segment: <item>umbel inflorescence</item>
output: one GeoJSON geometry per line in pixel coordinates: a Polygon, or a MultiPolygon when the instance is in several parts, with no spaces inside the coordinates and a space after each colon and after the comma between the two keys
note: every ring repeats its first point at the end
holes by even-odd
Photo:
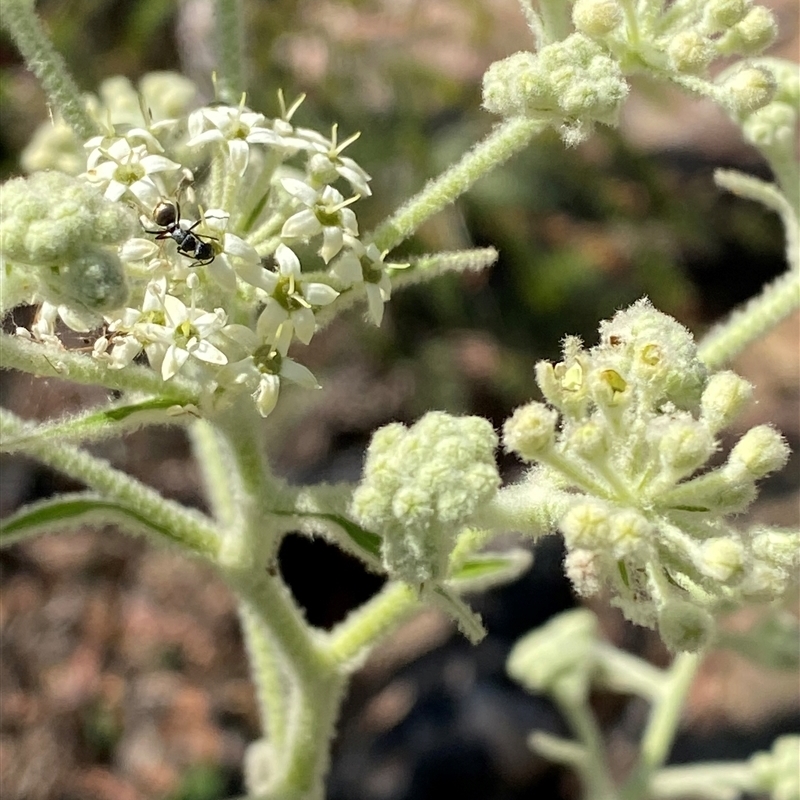
{"type": "Polygon", "coordinates": [[[216,104],[195,109],[196,87],[178,74],[157,73],[144,77],[137,92],[125,78],[108,80],[90,107],[102,133],[80,143],[65,124],[48,125],[35,137],[22,162],[34,175],[9,181],[0,189],[3,212],[0,243],[6,287],[5,308],[22,303],[40,304],[32,327],[17,334],[58,343],[59,321],[77,332],[102,331],[91,343],[94,358],[118,370],[143,359],[167,382],[180,373],[198,381],[208,411],[224,406],[236,395],[247,391],[264,417],[274,408],[282,381],[289,380],[310,388],[318,385],[310,371],[286,355],[292,342],[310,343],[318,323],[317,314],[344,294],[365,293],[370,320],[379,325],[391,288],[382,253],[361,239],[353,204],[370,193],[368,174],[343,152],[356,136],[339,141],[336,125],[327,136],[292,122],[301,100],[287,107],[279,95],[280,115],[272,120],[247,108],[245,96],[238,105],[216,104]]]}
{"type": "Polygon", "coordinates": [[[800,556],[796,533],[756,527],[743,532],[732,525],[729,517],[747,508],[756,495],[756,481],[786,464],[789,448],[779,433],[767,424],[754,427],[738,440],[722,464],[708,466],[719,449],[718,434],[749,404],[753,388],[730,370],[708,375],[690,333],[673,319],[657,311],[645,299],[600,325],[600,344],[587,350],[576,337],[566,337],[561,363],[539,362],[535,374],[545,400],[520,407],[504,425],[504,446],[534,466],[527,483],[552,487],[554,493],[567,492],[570,498],[558,523],[567,545],[566,570],[578,593],[589,597],[607,585],[627,619],[659,630],[665,642],[675,650],[696,650],[708,642],[713,632],[713,615],[744,603],[779,599],[793,579],[800,556]]]}

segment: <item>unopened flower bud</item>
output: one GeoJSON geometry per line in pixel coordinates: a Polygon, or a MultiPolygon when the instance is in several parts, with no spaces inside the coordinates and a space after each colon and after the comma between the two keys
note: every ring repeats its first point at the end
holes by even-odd
{"type": "Polygon", "coordinates": [[[688,419],[678,419],[670,422],[665,433],[659,439],[658,446],[662,464],[668,467],[678,476],[682,477],[692,473],[706,462],[714,450],[714,440],[707,428],[699,422],[688,419]]]}
{"type": "Polygon", "coordinates": [[[8,260],[37,265],[55,265],[89,251],[97,245],[118,243],[129,237],[135,224],[135,215],[126,205],[106,200],[100,191],[83,180],[57,172],[40,172],[26,178],[15,178],[0,186],[0,206],[4,210],[0,223],[0,251],[8,260]]]}
{"type": "Polygon", "coordinates": [[[616,28],[622,20],[622,12],[617,0],[576,0],[572,13],[572,20],[577,30],[591,37],[601,37],[606,35],[616,28]]]}
{"type": "Polygon", "coordinates": [[[385,566],[390,573],[416,586],[443,578],[457,529],[484,503],[494,495],[500,482],[494,459],[497,437],[488,421],[475,417],[453,417],[441,412],[429,412],[410,428],[397,424],[388,425],[375,434],[368,450],[363,479],[353,495],[351,511],[360,522],[382,532],[382,555],[385,566]]]}
{"type": "Polygon", "coordinates": [[[577,594],[583,597],[592,597],[601,590],[601,579],[598,571],[597,556],[594,552],[586,549],[577,548],[568,552],[564,560],[565,573],[577,594]]]}
{"type": "Polygon", "coordinates": [[[708,645],[714,632],[714,620],[708,612],[687,601],[671,599],[667,601],[663,608],[659,611],[658,620],[658,628],[662,639],[668,648],[674,652],[696,652],[708,645]]]}
{"type": "Polygon", "coordinates": [[[755,555],[759,558],[773,565],[789,569],[795,568],[800,560],[800,532],[796,531],[763,528],[752,531],[752,548],[755,555]]]}
{"type": "Polygon", "coordinates": [[[547,94],[546,82],[539,72],[536,56],[528,51],[521,51],[490,65],[483,77],[483,104],[487,111],[506,117],[524,115],[529,97],[547,94]]]}
{"type": "Polygon", "coordinates": [[[772,472],[779,470],[786,464],[789,456],[789,447],[780,433],[768,425],[760,425],[751,429],[739,440],[730,453],[728,463],[732,468],[743,467],[746,472],[755,479],[761,478],[772,472]]]}
{"type": "Polygon", "coordinates": [[[534,402],[518,408],[503,426],[503,441],[505,449],[516,453],[526,462],[533,461],[552,447],[555,437],[555,430],[558,420],[558,413],[542,403],[534,402]]]}
{"type": "Polygon", "coordinates": [[[611,516],[609,509],[605,505],[595,502],[580,502],[571,508],[560,521],[559,525],[564,535],[566,544],[570,549],[574,547],[598,550],[607,547],[609,538],[609,523],[611,516]]]}
{"type": "Polygon", "coordinates": [[[778,147],[791,147],[797,126],[798,112],[798,106],[774,100],[747,117],[742,124],[742,131],[747,141],[763,150],[778,147]]]}
{"type": "Polygon", "coordinates": [[[594,647],[597,635],[597,617],[587,609],[575,609],[560,614],[545,625],[526,635],[515,644],[508,658],[507,666],[508,674],[530,691],[564,693],[568,694],[573,702],[578,701],[588,693],[591,676],[595,668],[594,647]]]}
{"type": "Polygon", "coordinates": [[[749,601],[758,602],[772,602],[784,595],[792,573],[781,567],[774,566],[764,562],[755,562],[747,572],[744,578],[737,588],[743,598],[749,601]]]}
{"type": "Polygon", "coordinates": [[[641,549],[651,536],[652,528],[649,522],[638,512],[632,509],[627,509],[616,513],[611,516],[608,523],[609,539],[613,549],[613,555],[617,558],[624,558],[641,549]]]}
{"type": "Polygon", "coordinates": [[[726,54],[754,55],[760,52],[773,43],[777,35],[778,27],[773,12],[763,6],[754,6],[744,18],[733,27],[720,43],[720,51],[726,54]]]}
{"type": "Polygon", "coordinates": [[[752,384],[731,371],[723,371],[711,376],[702,395],[701,402],[702,418],[712,431],[718,431],[730,424],[732,420],[736,418],[752,399],[753,389],[752,384]]]}
{"type": "Polygon", "coordinates": [[[732,538],[724,537],[718,537],[704,542],[702,549],[702,562],[698,566],[704,574],[721,582],[727,582],[741,573],[744,565],[744,549],[741,543],[732,538]]]}
{"type": "Polygon", "coordinates": [[[769,70],[761,68],[748,68],[740,69],[725,82],[724,87],[728,93],[728,98],[731,109],[738,114],[748,114],[764,106],[771,101],[775,93],[776,85],[773,75],[769,70]]]}
{"type": "Polygon", "coordinates": [[[603,458],[608,453],[609,447],[607,432],[602,426],[595,422],[590,421],[573,430],[569,436],[568,447],[578,455],[585,459],[590,461],[603,458]]]}
{"type": "Polygon", "coordinates": [[[679,72],[690,73],[700,73],[709,65],[715,54],[715,50],[711,42],[697,31],[687,30],[678,33],[669,41],[667,52],[672,68],[679,72]]]}
{"type": "Polygon", "coordinates": [[[752,4],[749,0],[708,0],[704,8],[704,17],[706,25],[716,30],[726,29],[734,25],[743,18],[752,4]]]}
{"type": "Polygon", "coordinates": [[[107,248],[95,247],[58,266],[40,268],[39,272],[43,281],[43,292],[51,302],[98,312],[115,310],[124,306],[128,293],[124,267],[118,256],[107,248]]]}

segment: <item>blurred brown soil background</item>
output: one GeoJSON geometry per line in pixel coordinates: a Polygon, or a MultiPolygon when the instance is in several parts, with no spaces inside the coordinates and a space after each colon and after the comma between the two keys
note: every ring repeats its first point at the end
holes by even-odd
{"type": "MultiPolygon", "coordinates": [[[[296,482],[356,479],[369,433],[392,419],[412,421],[428,408],[483,414],[499,425],[514,406],[533,395],[532,366],[538,358],[555,356],[561,334],[579,332],[591,343],[597,321],[644,293],[699,333],[782,269],[779,229],[767,215],[712,188],[715,165],[765,171],[721,112],[655,87],[639,87],[626,111],[620,140],[603,133],[584,147],[564,154],[557,142],[545,141],[424,228],[410,250],[497,244],[502,258],[492,272],[396,294],[381,331],[367,329],[358,312],[338,321],[297,356],[321,377],[323,393],[282,399],[271,425],[275,468],[296,482]]],[[[0,796],[4,800],[216,800],[243,792],[240,767],[245,747],[261,733],[232,596],[207,568],[109,529],[44,538],[0,552],[0,796]]],[[[563,723],[546,700],[525,695],[503,677],[503,660],[514,638],[575,602],[560,572],[560,545],[551,537],[538,547],[534,570],[517,584],[477,600],[491,634],[479,648],[469,648],[437,613],[423,613],[378,648],[355,681],[345,706],[330,782],[330,800],[429,800],[448,792],[468,800],[577,797],[574,780],[527,753],[524,737],[536,725],[564,735],[563,723]]],[[[488,128],[476,88],[488,63],[530,45],[517,4],[511,1],[282,2],[248,6],[255,75],[263,75],[251,105],[271,109],[277,85],[307,91],[310,117],[366,132],[351,153],[375,175],[374,223],[488,128]]],[[[55,37],[88,89],[99,74],[178,66],[205,81],[210,61],[203,41],[208,4],[194,0],[177,7],[162,3],[41,4],[55,37]]],[[[781,731],[800,729],[798,675],[758,667],[725,650],[709,657],[694,687],[675,757],[742,758],[781,731]]],[[[739,357],[733,367],[756,385],[758,402],[723,442],[726,449],[747,427],[769,420],[783,431],[795,452],[786,471],[770,480],[748,518],[797,526],[800,429],[800,315],[795,314],[739,357]]],[[[326,545],[291,536],[281,552],[281,570],[316,625],[329,626],[376,590],[380,581],[326,545]]],[[[203,508],[197,472],[180,431],[162,429],[139,432],[92,450],[180,502],[203,508]]],[[[12,173],[14,156],[44,112],[40,96],[7,42],[0,40],[1,162],[12,173]]],[[[26,417],[45,419],[90,405],[104,397],[98,390],[2,372],[0,382],[3,405],[26,417]]],[[[0,512],[76,485],[19,457],[0,460],[0,512]]],[[[619,769],[629,762],[646,707],[611,695],[596,700],[619,769]]],[[[668,659],[654,635],[630,627],[603,603],[594,604],[609,638],[662,664],[668,659]]],[[[797,5],[775,2],[784,33],[774,53],[797,58],[797,5]]],[[[729,621],[738,630],[753,622],[750,610],[729,621]]],[[[502,466],[512,480],[519,466],[509,461],[502,466]]]]}

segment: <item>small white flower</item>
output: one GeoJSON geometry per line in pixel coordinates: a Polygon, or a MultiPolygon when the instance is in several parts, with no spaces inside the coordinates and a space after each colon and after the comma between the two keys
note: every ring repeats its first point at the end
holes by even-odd
{"type": "Polygon", "coordinates": [[[330,270],[348,286],[363,284],[367,297],[369,318],[377,325],[381,324],[385,303],[391,298],[391,282],[385,268],[383,258],[385,254],[381,254],[372,242],[366,247],[357,239],[347,236],[346,241],[348,249],[330,270]]]}
{"type": "Polygon", "coordinates": [[[116,139],[108,148],[97,147],[91,152],[87,160],[87,170],[85,174],[88,180],[103,190],[107,200],[118,201],[124,196],[130,195],[145,209],[150,210],[154,208],[165,193],[165,189],[159,178],[160,173],[180,170],[182,166],[163,156],[150,153],[145,145],[137,145],[133,147],[124,138],[116,139]]]}
{"type": "Polygon", "coordinates": [[[353,190],[362,196],[368,196],[372,194],[368,184],[371,179],[370,175],[352,159],[341,155],[342,151],[360,137],[360,133],[354,134],[341,143],[337,144],[338,126],[334,124],[330,143],[313,142],[314,152],[309,159],[307,167],[309,174],[315,179],[323,183],[331,183],[339,177],[349,182],[353,190]]]}
{"type": "Polygon", "coordinates": [[[286,220],[281,231],[281,237],[290,240],[307,240],[322,232],[324,242],[318,253],[327,264],[342,248],[344,235],[358,236],[358,228],[356,216],[347,206],[357,201],[358,195],[345,200],[341,194],[331,186],[326,186],[321,190],[314,189],[304,182],[293,178],[284,178],[281,182],[284,189],[304,207],[286,220]]]}
{"type": "Polygon", "coordinates": [[[216,379],[222,389],[235,392],[246,390],[250,392],[259,414],[264,417],[268,416],[275,407],[279,395],[281,380],[288,380],[306,388],[319,388],[319,384],[313,374],[305,367],[280,353],[272,346],[259,343],[258,336],[249,329],[242,326],[231,325],[226,328],[224,333],[251,352],[245,358],[227,365],[218,372],[216,379]]]}
{"type": "Polygon", "coordinates": [[[223,310],[218,308],[211,312],[186,306],[180,299],[171,295],[166,295],[163,299],[166,324],[162,326],[163,332],[159,340],[145,347],[150,362],[156,369],[160,369],[164,381],[169,380],[179,371],[191,356],[206,363],[221,366],[227,363],[227,358],[224,353],[208,341],[209,337],[218,332],[225,326],[227,319],[223,310]]]}
{"type": "Polygon", "coordinates": [[[267,120],[263,115],[249,110],[242,104],[237,107],[225,106],[205,107],[191,113],[188,120],[189,137],[188,146],[192,147],[212,142],[226,143],[231,163],[235,172],[241,176],[246,170],[249,160],[249,144],[264,144],[282,147],[282,139],[277,133],[267,126],[267,120]],[[206,130],[207,125],[212,126],[206,130]]]}
{"type": "Polygon", "coordinates": [[[308,344],[311,340],[315,330],[316,322],[312,306],[320,307],[328,305],[338,297],[338,293],[328,285],[314,282],[303,282],[299,259],[293,251],[284,245],[279,245],[274,256],[279,266],[279,276],[276,287],[266,301],[264,309],[258,319],[256,330],[260,340],[272,343],[281,355],[285,356],[295,335],[301,343],[308,344]]]}
{"type": "Polygon", "coordinates": [[[198,280],[196,275],[190,275],[186,281],[192,300],[188,307],[180,298],[166,293],[166,277],[151,281],[146,290],[141,309],[129,308],[124,310],[120,316],[110,322],[107,330],[114,335],[112,351],[102,344],[96,347],[97,355],[117,368],[127,366],[143,348],[152,367],[160,372],[164,381],[169,380],[185,365],[190,356],[204,363],[221,366],[227,363],[227,356],[209,340],[225,327],[227,320],[225,312],[220,307],[211,312],[195,307],[194,295],[198,280]]]}

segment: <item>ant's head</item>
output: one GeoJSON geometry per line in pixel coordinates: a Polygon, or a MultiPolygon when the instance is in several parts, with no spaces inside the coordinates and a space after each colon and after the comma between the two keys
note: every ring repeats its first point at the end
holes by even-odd
{"type": "Polygon", "coordinates": [[[169,228],[177,224],[180,218],[180,204],[176,201],[167,200],[159,202],[153,212],[153,219],[159,227],[169,228]]]}

